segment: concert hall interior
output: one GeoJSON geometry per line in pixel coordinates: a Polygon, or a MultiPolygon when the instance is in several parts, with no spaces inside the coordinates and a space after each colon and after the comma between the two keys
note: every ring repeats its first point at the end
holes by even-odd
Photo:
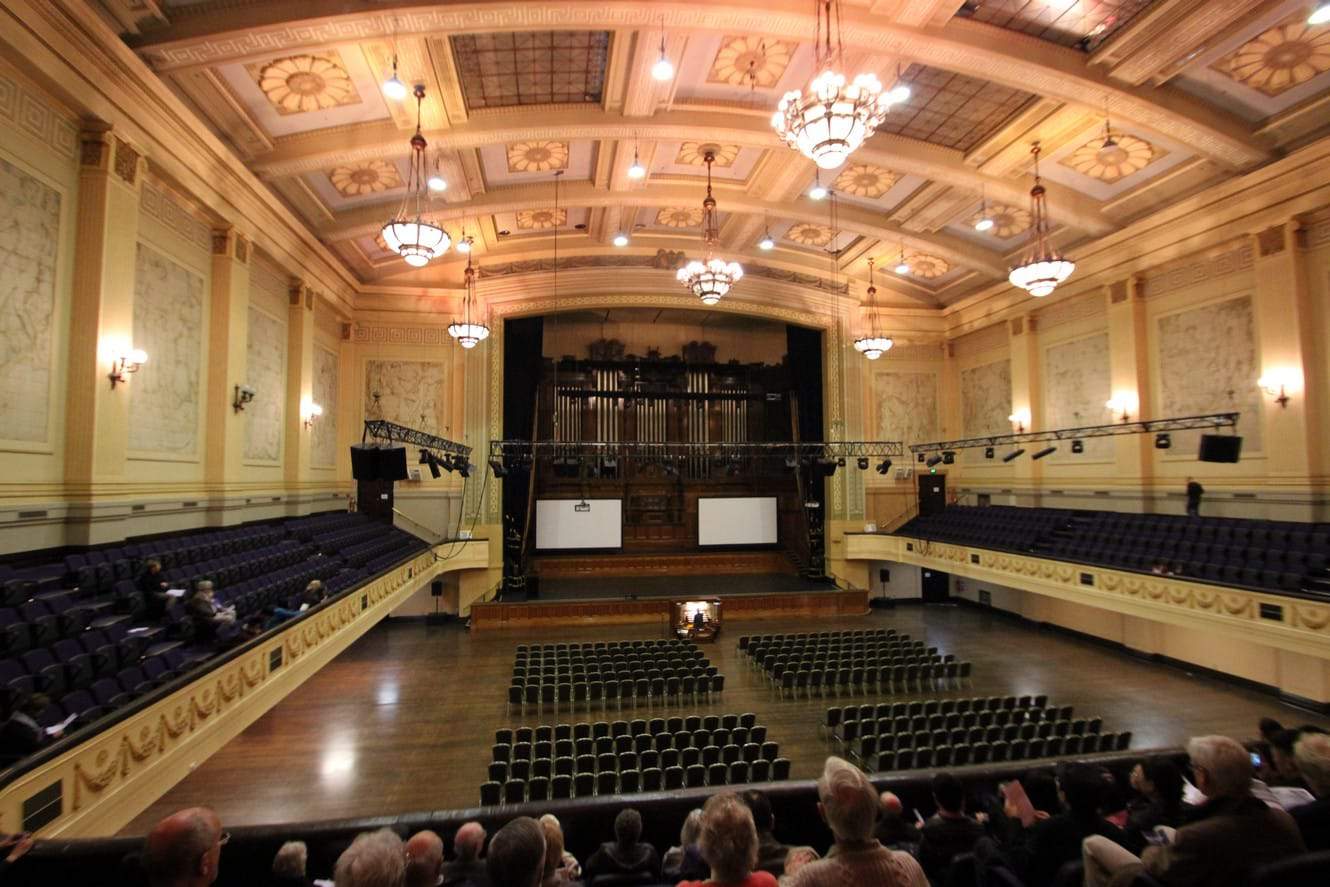
{"type": "Polygon", "coordinates": [[[757,835],[761,867],[783,883],[1058,885],[1153,884],[1275,884],[1330,875],[1330,9],[1306,0],[0,0],[0,877],[17,883],[296,884],[774,885],[722,856],[725,842],[757,835]],[[835,805],[872,789],[894,877],[848,872],[867,849],[835,805]],[[1184,878],[1176,862],[1191,833],[1244,815],[1234,834],[1184,878]],[[956,820],[955,792],[977,832],[941,857],[929,825],[956,820]],[[630,808],[661,867],[628,870],[630,808]],[[518,874],[511,841],[543,839],[540,871],[518,874]],[[821,860],[767,859],[775,846],[813,849],[821,860]],[[1081,829],[1054,850],[1045,820],[1081,829]],[[1160,797],[1185,777],[1185,806],[1160,797]]]}

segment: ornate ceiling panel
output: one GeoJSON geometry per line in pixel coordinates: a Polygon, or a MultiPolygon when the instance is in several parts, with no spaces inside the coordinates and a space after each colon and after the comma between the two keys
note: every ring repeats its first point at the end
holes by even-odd
{"type": "Polygon", "coordinates": [[[914,64],[905,71],[904,80],[911,86],[912,94],[908,102],[894,107],[878,131],[893,133],[964,152],[983,142],[1036,97],[1032,94],[941,69],[914,64]]]}
{"type": "Polygon", "coordinates": [[[1025,33],[1066,46],[1074,46],[1088,51],[1098,47],[1159,0],[968,0],[957,14],[1000,27],[1025,33]]]}
{"type": "Polygon", "coordinates": [[[1210,64],[1211,69],[1268,97],[1275,97],[1309,82],[1330,70],[1330,27],[1307,25],[1305,14],[1300,14],[1271,28],[1210,64]]]}
{"type": "Polygon", "coordinates": [[[609,31],[521,31],[455,35],[450,38],[456,70],[465,74],[459,78],[467,110],[533,105],[599,103],[603,97],[610,40],[609,31]]]}

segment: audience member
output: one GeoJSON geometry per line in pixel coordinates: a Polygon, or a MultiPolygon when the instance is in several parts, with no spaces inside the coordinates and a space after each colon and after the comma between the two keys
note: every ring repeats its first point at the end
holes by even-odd
{"type": "Polygon", "coordinates": [[[308,583],[301,596],[301,603],[307,607],[312,608],[324,602],[327,598],[327,594],[322,580],[314,579],[308,583]]]}
{"type": "Polygon", "coordinates": [[[681,828],[679,846],[669,848],[663,858],[662,865],[663,877],[669,881],[692,880],[705,880],[708,876],[709,869],[702,858],[698,844],[702,822],[702,809],[696,808],[688,813],[681,828]]]}
{"type": "Polygon", "coordinates": [[[536,820],[525,816],[512,819],[491,838],[489,850],[486,856],[486,868],[489,882],[494,887],[535,887],[540,881],[544,870],[545,854],[544,830],[536,820]]]}
{"type": "Polygon", "coordinates": [[[334,871],[334,882],[337,887],[401,887],[404,883],[406,855],[401,838],[387,827],[371,832],[364,832],[357,835],[336,861],[334,871]]]}
{"type": "Polygon", "coordinates": [[[145,560],[143,569],[136,580],[136,586],[142,596],[145,608],[145,616],[150,619],[159,619],[165,614],[169,601],[167,593],[168,585],[162,573],[161,561],[156,557],[145,560]]]}
{"type": "Polygon", "coordinates": [[[1146,840],[1145,836],[1159,826],[1178,827],[1183,823],[1189,808],[1183,801],[1184,780],[1181,771],[1171,760],[1161,758],[1139,762],[1131,771],[1130,786],[1138,795],[1128,802],[1124,827],[1129,849],[1136,853],[1143,849],[1146,840]]]}
{"type": "MultiPolygon", "coordinates": [[[[560,866],[564,879],[569,882],[579,881],[581,877],[581,867],[575,856],[567,850],[565,845],[561,854],[561,862],[560,866]]],[[[563,833],[561,824],[557,817],[548,813],[541,816],[538,821],[543,826],[548,822],[559,830],[561,837],[563,833]]]]}
{"type": "Polygon", "coordinates": [[[223,831],[219,817],[211,808],[195,807],[179,811],[158,822],[146,837],[142,853],[141,863],[150,887],[205,887],[217,879],[222,848],[230,837],[223,831]]]}
{"type": "Polygon", "coordinates": [[[919,831],[915,823],[908,821],[905,815],[903,805],[898,796],[891,791],[881,792],[879,800],[879,816],[874,835],[881,844],[889,849],[913,851],[920,840],[919,831]]]}
{"type": "Polygon", "coordinates": [[[779,887],[787,887],[794,875],[805,866],[820,859],[820,855],[814,848],[807,846],[799,846],[789,848],[784,863],[784,872],[778,880],[779,887]]]}
{"type": "Polygon", "coordinates": [[[1057,785],[1064,812],[1042,818],[1015,831],[1007,847],[1007,857],[1028,887],[1046,887],[1054,882],[1059,869],[1067,863],[1081,859],[1082,841],[1090,835],[1101,835],[1120,845],[1127,839],[1123,831],[1102,817],[1101,800],[1107,786],[1106,773],[1101,767],[1085,764],[1070,764],[1059,769],[1057,785]]]}
{"type": "Polygon", "coordinates": [[[751,810],[737,795],[731,792],[722,792],[711,797],[703,807],[702,826],[699,842],[701,853],[710,869],[710,878],[706,881],[684,881],[678,887],[777,887],[776,878],[769,872],[755,870],[759,852],[759,841],[751,810]]]}
{"type": "Polygon", "coordinates": [[[442,839],[434,832],[429,830],[423,830],[411,836],[404,844],[406,860],[404,879],[405,887],[437,887],[442,876],[444,861],[444,852],[442,839]]]}
{"type": "Polygon", "coordinates": [[[196,637],[204,641],[216,639],[223,627],[233,624],[235,619],[235,612],[233,608],[224,608],[217,605],[214,596],[214,584],[209,580],[202,580],[197,583],[194,593],[185,604],[185,611],[194,624],[196,637]]]}
{"type": "Polygon", "coordinates": [[[1127,883],[1141,868],[1168,887],[1200,887],[1212,884],[1247,884],[1255,868],[1305,851],[1305,846],[1290,815],[1268,805],[1251,795],[1253,766],[1246,748],[1223,735],[1192,738],[1188,747],[1195,784],[1207,800],[1195,809],[1188,823],[1175,831],[1162,829],[1139,858],[1119,844],[1102,837],[1087,837],[1084,843],[1085,883],[1088,887],[1110,883],[1127,883]]]}
{"type": "Polygon", "coordinates": [[[456,859],[445,866],[443,887],[488,887],[489,883],[486,864],[480,856],[486,839],[486,832],[478,822],[471,821],[460,826],[454,837],[454,851],[456,859]]]}
{"type": "Polygon", "coordinates": [[[1056,777],[1049,771],[1038,771],[1024,775],[1020,781],[1024,791],[1035,813],[1037,819],[1047,819],[1062,812],[1061,794],[1056,777]]]}
{"type": "Polygon", "coordinates": [[[287,841],[280,847],[273,860],[272,869],[274,887],[309,887],[310,883],[306,876],[307,862],[307,845],[301,841],[287,841]]]}
{"type": "Polygon", "coordinates": [[[791,887],[831,887],[844,884],[867,885],[891,885],[895,887],[924,887],[928,882],[918,863],[907,853],[885,849],[873,836],[879,802],[878,795],[862,771],[840,758],[833,756],[826,760],[823,772],[817,783],[819,812],[833,833],[835,846],[827,858],[807,864],[790,881],[791,887]]]}
{"type": "Polygon", "coordinates": [[[750,809],[758,835],[759,845],[759,856],[756,868],[778,876],[784,872],[784,861],[789,849],[775,839],[774,832],[774,816],[769,799],[766,794],[755,789],[750,789],[742,793],[741,799],[750,809]]]}
{"type": "Polygon", "coordinates": [[[21,702],[0,727],[0,761],[13,762],[33,753],[51,741],[64,735],[61,729],[49,735],[37,720],[51,705],[50,699],[43,693],[33,693],[21,702]]]}
{"type": "Polygon", "coordinates": [[[1306,788],[1306,783],[1299,771],[1294,758],[1294,747],[1300,735],[1297,729],[1286,728],[1275,732],[1269,738],[1270,758],[1271,770],[1264,775],[1267,785],[1306,788]]]}
{"type": "Polygon", "coordinates": [[[1309,850],[1330,850],[1330,737],[1323,733],[1306,732],[1295,742],[1294,755],[1296,765],[1316,799],[1310,803],[1293,808],[1290,812],[1309,850]]]}
{"type": "Polygon", "coordinates": [[[0,835],[0,851],[9,851],[4,855],[0,857],[0,878],[4,875],[8,869],[28,852],[33,846],[35,842],[33,837],[27,832],[4,835],[0,835]]]}
{"type": "Polygon", "coordinates": [[[921,836],[917,852],[918,861],[932,883],[940,883],[953,858],[958,854],[971,852],[978,840],[985,835],[984,825],[965,814],[964,792],[961,782],[953,775],[943,772],[935,775],[932,780],[932,793],[938,811],[920,828],[921,836]]]}
{"type": "Polygon", "coordinates": [[[586,861],[585,872],[588,884],[594,884],[598,878],[624,880],[634,877],[640,877],[646,882],[658,879],[661,872],[659,854],[652,845],[641,842],[642,820],[638,811],[632,808],[626,808],[617,815],[614,823],[615,841],[602,844],[598,850],[586,861]]]}
{"type": "Polygon", "coordinates": [[[564,835],[556,817],[542,817],[539,823],[543,830],[545,842],[545,852],[542,875],[540,882],[541,887],[564,887],[572,882],[563,867],[564,849],[564,835]]]}

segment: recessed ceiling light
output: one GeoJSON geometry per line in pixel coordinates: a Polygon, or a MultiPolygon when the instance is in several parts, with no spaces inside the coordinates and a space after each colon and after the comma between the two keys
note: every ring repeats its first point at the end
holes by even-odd
{"type": "Polygon", "coordinates": [[[819,182],[817,182],[808,190],[808,196],[814,200],[821,200],[826,198],[828,194],[828,189],[819,182]]]}
{"type": "Polygon", "coordinates": [[[775,244],[774,240],[769,233],[763,235],[763,237],[758,244],[759,248],[765,251],[768,251],[774,249],[775,244]]]}
{"type": "Polygon", "coordinates": [[[440,175],[437,172],[428,178],[427,183],[429,190],[436,192],[441,192],[447,189],[447,181],[440,175]]]}
{"type": "Polygon", "coordinates": [[[986,232],[990,230],[994,227],[994,223],[993,219],[986,215],[977,220],[974,226],[975,230],[982,232],[986,232]]]}
{"type": "Polygon", "coordinates": [[[628,245],[629,241],[629,237],[624,231],[618,231],[613,238],[613,245],[617,247],[624,247],[628,245]]]}
{"type": "Polygon", "coordinates": [[[905,275],[909,273],[911,267],[903,260],[894,267],[895,274],[901,275],[905,275]]]}
{"type": "Polygon", "coordinates": [[[1330,23],[1330,2],[1321,2],[1312,11],[1307,19],[1307,23],[1312,26],[1330,23]]]}

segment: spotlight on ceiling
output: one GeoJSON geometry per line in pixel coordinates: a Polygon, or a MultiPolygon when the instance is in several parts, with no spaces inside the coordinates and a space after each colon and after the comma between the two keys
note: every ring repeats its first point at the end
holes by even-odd
{"type": "Polygon", "coordinates": [[[986,447],[984,453],[985,460],[986,459],[992,460],[991,459],[995,458],[995,447],[986,447]]]}
{"type": "Polygon", "coordinates": [[[1019,448],[1003,456],[1003,463],[1010,463],[1025,453],[1024,448],[1019,448]]]}
{"type": "Polygon", "coordinates": [[[927,459],[925,463],[927,467],[932,468],[938,464],[943,462],[943,455],[939,454],[935,454],[927,459]]]}
{"type": "Polygon", "coordinates": [[[943,451],[942,454],[943,460],[943,464],[954,464],[956,455],[955,451],[943,451]]]}
{"type": "Polygon", "coordinates": [[[867,457],[859,457],[857,460],[857,467],[861,470],[868,470],[870,462],[867,457]]]}
{"type": "Polygon", "coordinates": [[[1071,453],[1076,454],[1082,454],[1084,451],[1084,443],[1080,440],[1073,440],[1071,443],[1071,453]]]}
{"type": "Polygon", "coordinates": [[[875,469],[878,474],[885,475],[890,471],[893,462],[889,459],[884,459],[875,469]]]}
{"type": "Polygon", "coordinates": [[[1036,452],[1031,456],[1032,460],[1038,460],[1052,454],[1058,450],[1057,446],[1050,446],[1036,452]]]}
{"type": "Polygon", "coordinates": [[[1171,448],[1171,435],[1166,432],[1161,432],[1156,434],[1154,444],[1156,449],[1167,449],[1171,448]]]}

